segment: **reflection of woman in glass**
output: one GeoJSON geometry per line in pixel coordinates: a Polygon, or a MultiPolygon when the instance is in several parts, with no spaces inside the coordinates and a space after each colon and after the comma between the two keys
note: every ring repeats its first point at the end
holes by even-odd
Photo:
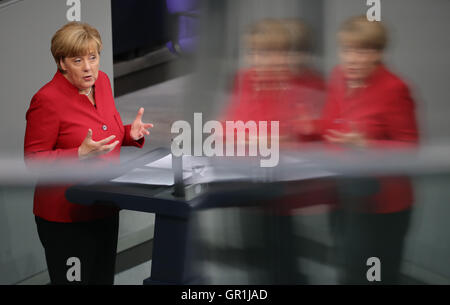
{"type": "MultiPolygon", "coordinates": [[[[323,115],[323,135],[327,142],[339,145],[371,148],[412,147],[419,141],[413,101],[408,88],[402,80],[387,69],[382,61],[382,56],[387,40],[386,30],[380,22],[370,22],[365,16],[349,18],[342,26],[338,34],[340,63],[333,71],[330,80],[328,96],[323,115]]],[[[332,218],[337,230],[343,259],[344,279],[346,283],[368,283],[366,277],[367,267],[366,262],[369,257],[379,257],[382,265],[382,283],[398,283],[404,237],[407,230],[413,199],[413,191],[409,179],[402,177],[384,177],[376,180],[354,179],[341,185],[341,211],[333,214],[332,218]]]]}
{"type": "MultiPolygon", "coordinates": [[[[245,36],[248,68],[238,71],[233,88],[232,98],[223,119],[235,121],[278,121],[280,128],[279,132],[280,148],[295,147],[300,143],[320,140],[320,134],[316,123],[324,95],[324,83],[319,73],[315,72],[310,65],[311,37],[308,29],[303,22],[293,19],[263,19],[250,26],[245,36]]],[[[294,195],[280,197],[275,200],[258,203],[264,207],[262,215],[263,223],[260,233],[264,236],[263,258],[259,259],[262,263],[261,268],[267,271],[267,279],[262,283],[279,284],[294,284],[305,283],[305,278],[298,266],[297,257],[297,249],[303,247],[298,245],[293,233],[294,226],[293,219],[295,208],[326,202],[329,195],[315,190],[323,188],[323,181],[301,181],[302,194],[293,191],[294,195]]],[[[284,191],[298,190],[299,186],[295,184],[286,185],[284,191]]],[[[254,262],[256,257],[249,257],[248,262],[254,262]]],[[[249,224],[247,228],[251,228],[251,221],[247,220],[249,224]]]]}
{"type": "Polygon", "coordinates": [[[230,120],[255,121],[278,121],[280,125],[280,137],[281,145],[301,141],[318,140],[317,132],[312,125],[311,119],[317,119],[317,110],[322,104],[323,92],[325,86],[321,76],[312,69],[309,64],[310,41],[311,39],[309,31],[305,24],[299,20],[293,19],[278,20],[274,19],[263,19],[250,26],[245,36],[246,51],[248,68],[242,69],[236,74],[231,100],[222,119],[230,120]]]}

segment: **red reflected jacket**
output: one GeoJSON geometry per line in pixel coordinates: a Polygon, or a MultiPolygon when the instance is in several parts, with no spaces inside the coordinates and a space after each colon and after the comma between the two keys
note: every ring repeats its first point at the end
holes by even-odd
{"type": "Polygon", "coordinates": [[[323,104],[324,83],[321,77],[313,71],[307,70],[302,74],[297,76],[292,74],[287,71],[276,75],[269,72],[265,74],[249,69],[239,71],[235,79],[232,91],[232,97],[221,120],[223,121],[228,120],[236,121],[241,120],[245,122],[250,121],[260,122],[261,121],[279,121],[279,133],[280,137],[287,137],[292,140],[301,141],[307,141],[318,138],[312,134],[317,132],[311,132],[311,139],[307,136],[302,135],[297,131],[296,126],[301,119],[303,123],[307,120],[314,121],[320,116],[321,108],[323,104]]]}
{"type": "MultiPolygon", "coordinates": [[[[407,147],[414,147],[418,141],[418,132],[415,113],[415,105],[406,84],[382,65],[379,65],[368,80],[365,87],[358,89],[351,94],[347,94],[347,87],[343,72],[339,66],[334,69],[331,75],[327,98],[322,119],[322,135],[327,134],[327,130],[333,129],[344,132],[354,129],[364,134],[369,141],[369,147],[384,148],[407,147]]],[[[367,205],[361,208],[366,211],[377,213],[391,213],[406,209],[413,204],[413,192],[410,180],[405,177],[387,177],[378,180],[380,187],[378,193],[366,198],[367,205]]]]}
{"type": "MultiPolygon", "coordinates": [[[[74,86],[58,71],[50,82],[43,86],[33,97],[26,115],[27,122],[24,143],[24,152],[25,160],[28,164],[32,161],[56,161],[66,158],[72,162],[78,162],[78,148],[86,137],[89,128],[92,129],[94,142],[112,135],[116,136],[115,140],[121,141],[110,153],[97,157],[101,159],[118,162],[122,145],[142,147],[144,143],[144,137],[137,142],[130,137],[130,125],[123,125],[121,118],[115,106],[109,77],[101,70],[95,83],[95,93],[96,107],[94,107],[86,96],[78,94],[78,89],[74,86]]],[[[65,192],[68,186],[47,186],[38,184],[35,189],[34,200],[34,214],[48,221],[63,222],[75,222],[86,221],[111,216],[117,212],[117,208],[98,206],[83,206],[69,202],[65,197],[65,192]]]]}
{"type": "MultiPolygon", "coordinates": [[[[285,74],[277,75],[270,74],[265,77],[249,69],[238,72],[233,89],[232,98],[221,121],[230,120],[235,121],[240,120],[245,121],[279,121],[280,127],[280,137],[286,137],[291,142],[302,143],[321,140],[318,124],[323,105],[325,84],[320,75],[308,69],[300,75],[285,74]],[[305,127],[309,130],[306,134],[305,127]]],[[[332,204],[336,202],[335,186],[332,180],[316,179],[286,185],[286,192],[295,194],[285,196],[269,203],[270,207],[275,213],[284,215],[293,213],[295,208],[321,204],[332,204]],[[298,193],[299,183],[301,188],[301,193],[298,193]]],[[[282,142],[279,147],[283,147],[282,142]]]]}

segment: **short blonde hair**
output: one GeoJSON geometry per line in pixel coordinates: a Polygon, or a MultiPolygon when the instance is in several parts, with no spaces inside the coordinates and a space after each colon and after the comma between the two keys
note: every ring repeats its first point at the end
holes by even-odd
{"type": "Polygon", "coordinates": [[[272,50],[287,51],[290,49],[291,43],[290,35],[287,29],[283,25],[282,23],[274,19],[264,19],[253,24],[247,29],[246,36],[246,42],[248,47],[252,49],[259,49],[272,50]]]}
{"type": "Polygon", "coordinates": [[[381,51],[385,49],[388,40],[386,27],[381,22],[375,21],[369,21],[366,16],[356,16],[345,21],[340,28],[338,35],[338,40],[341,45],[350,45],[355,47],[373,49],[381,51]]]}
{"type": "Polygon", "coordinates": [[[98,30],[88,24],[74,21],[66,24],[57,31],[53,36],[51,42],[51,52],[57,65],[59,71],[63,73],[65,72],[60,65],[60,61],[67,57],[73,57],[87,54],[91,51],[93,46],[99,54],[102,49],[102,42],[98,30]]]}
{"type": "Polygon", "coordinates": [[[312,39],[310,30],[308,26],[302,21],[298,19],[292,18],[286,19],[281,19],[282,24],[286,27],[289,32],[291,40],[291,50],[297,52],[307,52],[311,50],[312,39]]]}

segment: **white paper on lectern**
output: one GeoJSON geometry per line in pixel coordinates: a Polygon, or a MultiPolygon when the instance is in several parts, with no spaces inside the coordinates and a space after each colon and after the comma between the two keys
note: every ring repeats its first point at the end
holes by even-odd
{"type": "MultiPolygon", "coordinates": [[[[133,183],[151,185],[164,185],[169,186],[174,185],[174,174],[172,170],[152,168],[153,169],[141,169],[137,168],[119,177],[112,180],[112,182],[129,183],[133,183]]],[[[192,176],[192,173],[187,172],[183,172],[183,179],[186,179],[192,176]]]]}
{"type": "MultiPolygon", "coordinates": [[[[204,167],[208,165],[208,162],[206,157],[197,157],[189,155],[183,155],[182,157],[183,169],[185,171],[192,171],[193,166],[202,166],[204,167]]],[[[169,154],[165,156],[164,157],[144,165],[147,167],[165,169],[172,169],[172,154],[169,154]]]]}
{"type": "Polygon", "coordinates": [[[169,154],[164,157],[155,161],[145,164],[145,166],[155,168],[168,169],[172,169],[172,156],[173,155],[169,154]]]}
{"type": "MultiPolygon", "coordinates": [[[[193,176],[190,183],[207,183],[214,182],[237,181],[247,180],[252,181],[259,178],[258,173],[246,170],[245,166],[236,168],[220,167],[216,168],[212,166],[206,157],[197,157],[189,155],[183,155],[183,165],[184,179],[193,176]],[[200,167],[200,174],[194,174],[192,169],[200,167]],[[185,177],[186,172],[191,174],[185,177]]],[[[279,171],[275,171],[276,174],[271,178],[277,181],[294,181],[335,176],[337,174],[318,168],[308,160],[285,155],[280,158],[280,166],[285,166],[285,170],[279,171]]],[[[162,158],[146,164],[147,168],[171,171],[172,167],[172,155],[168,154],[162,158]]]]}

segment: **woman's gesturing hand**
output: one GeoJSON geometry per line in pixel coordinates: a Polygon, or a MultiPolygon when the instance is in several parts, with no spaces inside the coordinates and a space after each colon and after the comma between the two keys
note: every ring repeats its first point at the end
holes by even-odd
{"type": "Polygon", "coordinates": [[[80,160],[86,159],[92,157],[100,155],[105,154],[111,151],[116,147],[119,142],[118,140],[110,144],[107,144],[116,137],[113,135],[99,141],[94,141],[92,138],[92,131],[90,128],[86,137],[81,144],[78,149],[78,155],[80,160]]]}
{"type": "Polygon", "coordinates": [[[142,117],[144,113],[144,108],[141,107],[139,110],[137,115],[134,121],[131,125],[130,134],[131,138],[136,141],[140,139],[145,135],[149,135],[151,133],[147,130],[152,127],[153,127],[153,124],[149,123],[143,123],[142,121],[142,117]]]}
{"type": "Polygon", "coordinates": [[[360,147],[367,147],[367,140],[363,134],[362,133],[354,132],[356,131],[346,133],[334,130],[328,130],[329,134],[325,135],[325,139],[332,143],[345,144],[354,145],[360,147]]]}

